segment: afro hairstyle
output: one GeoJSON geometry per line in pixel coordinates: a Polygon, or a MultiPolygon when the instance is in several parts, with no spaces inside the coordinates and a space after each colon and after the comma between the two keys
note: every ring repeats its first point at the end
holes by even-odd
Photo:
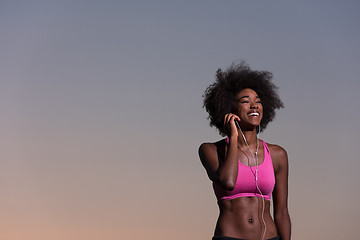
{"type": "Polygon", "coordinates": [[[208,118],[210,122],[210,126],[214,126],[219,130],[220,135],[224,136],[226,135],[223,122],[226,114],[231,113],[233,106],[235,96],[242,90],[248,88],[254,90],[260,98],[263,106],[263,117],[260,124],[261,131],[265,130],[269,122],[271,122],[275,117],[275,110],[278,109],[285,107],[284,106],[277,93],[278,87],[271,82],[273,75],[267,71],[259,71],[251,70],[249,66],[242,60],[239,64],[234,63],[225,71],[219,68],[216,73],[216,81],[205,90],[203,97],[203,106],[209,114],[208,118]]]}

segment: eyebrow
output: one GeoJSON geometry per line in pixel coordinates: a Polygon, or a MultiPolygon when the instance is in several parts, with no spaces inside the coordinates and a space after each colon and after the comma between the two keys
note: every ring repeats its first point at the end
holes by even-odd
{"type": "MultiPolygon", "coordinates": [[[[247,96],[243,96],[237,100],[240,100],[244,98],[249,98],[251,96],[245,95],[247,96]]],[[[258,96],[256,96],[256,98],[261,98],[258,96]]]]}

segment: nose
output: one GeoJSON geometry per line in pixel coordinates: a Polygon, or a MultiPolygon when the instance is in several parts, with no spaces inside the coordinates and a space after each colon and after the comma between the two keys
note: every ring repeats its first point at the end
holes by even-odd
{"type": "Polygon", "coordinates": [[[251,107],[250,105],[250,109],[258,109],[259,107],[257,103],[256,102],[252,102],[251,107]]]}

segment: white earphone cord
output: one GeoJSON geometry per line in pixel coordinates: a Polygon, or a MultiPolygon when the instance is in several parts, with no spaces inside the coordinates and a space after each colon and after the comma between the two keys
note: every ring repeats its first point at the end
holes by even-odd
{"type": "MultiPolygon", "coordinates": [[[[255,170],[255,181],[256,187],[260,194],[262,199],[262,213],[261,215],[262,221],[264,225],[264,231],[261,237],[262,240],[264,240],[265,235],[266,231],[266,223],[264,219],[264,214],[265,202],[264,197],[261,191],[258,186],[257,178],[258,178],[257,172],[258,168],[258,159],[257,155],[259,146],[259,141],[257,137],[257,145],[256,149],[255,156],[253,154],[242,131],[241,128],[239,128],[245,142],[252,156],[256,163],[255,170]]],[[[252,172],[252,168],[250,166],[250,168],[252,172]]]]}

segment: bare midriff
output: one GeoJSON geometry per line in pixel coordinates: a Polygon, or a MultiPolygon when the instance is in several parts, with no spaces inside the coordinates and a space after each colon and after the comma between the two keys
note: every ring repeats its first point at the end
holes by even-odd
{"type": "Polygon", "coordinates": [[[220,213],[217,223],[214,235],[219,236],[225,236],[244,239],[262,239],[265,227],[262,217],[263,205],[263,201],[265,204],[263,217],[266,225],[266,231],[264,239],[272,238],[278,236],[276,226],[270,214],[270,201],[264,200],[260,197],[241,197],[230,200],[223,200],[218,202],[220,213]]]}

